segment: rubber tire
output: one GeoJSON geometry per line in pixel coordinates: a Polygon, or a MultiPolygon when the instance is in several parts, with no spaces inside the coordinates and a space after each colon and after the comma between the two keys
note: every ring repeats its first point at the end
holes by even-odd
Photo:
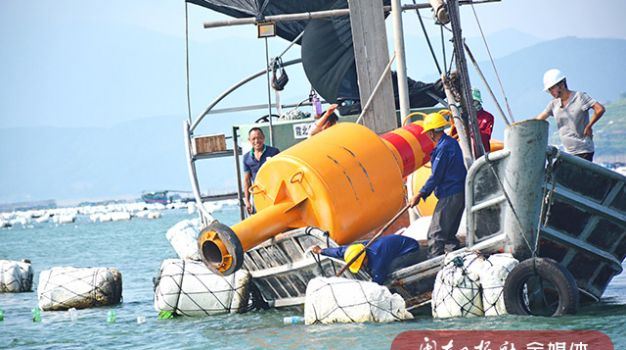
{"type": "Polygon", "coordinates": [[[577,313],[579,304],[579,292],[574,278],[570,272],[564,267],[552,259],[546,258],[532,258],[524,261],[519,264],[511,271],[506,280],[504,286],[504,298],[506,309],[509,314],[523,315],[533,315],[524,302],[524,287],[530,278],[538,274],[540,278],[549,282],[555,287],[558,294],[559,300],[558,306],[551,316],[558,316],[577,313]]]}

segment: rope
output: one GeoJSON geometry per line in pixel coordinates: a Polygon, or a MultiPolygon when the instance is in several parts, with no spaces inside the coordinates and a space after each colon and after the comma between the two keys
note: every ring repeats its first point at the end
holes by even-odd
{"type": "MultiPolygon", "coordinates": [[[[329,248],[330,248],[330,241],[329,232],[327,231],[325,231],[324,234],[326,238],[326,247],[329,248]]],[[[331,264],[331,267],[332,265],[334,275],[338,274],[337,273],[336,267],[335,264],[331,264]]]]}
{"type": "MultiPolygon", "coordinates": [[[[442,73],[442,71],[433,48],[428,34],[426,30],[426,28],[420,15],[419,9],[417,7],[416,10],[416,14],[418,18],[423,32],[433,59],[440,76],[442,73]]],[[[416,5],[416,1],[414,0],[413,0],[413,4],[416,5]]],[[[444,62],[445,64],[445,59],[444,62]]]]}
{"type": "Polygon", "coordinates": [[[481,35],[481,37],[484,43],[492,66],[501,90],[509,115],[510,120],[515,122],[511,108],[500,77],[493,58],[488,45],[483,31],[474,6],[473,2],[470,2],[473,13],[481,35]]]}
{"type": "Polygon", "coordinates": [[[374,96],[378,91],[387,74],[390,70],[392,64],[396,57],[394,52],[387,65],[383,71],[376,84],[368,100],[365,105],[362,109],[361,113],[355,123],[358,124],[361,122],[365,114],[372,102],[374,96]]]}
{"type": "MultiPolygon", "coordinates": [[[[552,152],[548,154],[545,178],[545,185],[542,197],[543,198],[540,211],[542,218],[540,218],[537,229],[537,235],[539,236],[541,232],[541,227],[546,225],[549,219],[553,201],[553,194],[555,193],[556,183],[554,176],[555,159],[558,158],[560,151],[555,148],[556,152],[552,152]],[[548,190],[548,184],[552,185],[551,186],[550,190],[548,190]]],[[[534,250],[538,252],[538,247],[539,237],[536,238],[534,250]]]]}
{"type": "Polygon", "coordinates": [[[175,284],[179,287],[179,292],[177,293],[177,297],[174,305],[172,308],[172,312],[173,314],[177,314],[179,301],[180,301],[180,296],[182,292],[182,283],[184,278],[185,272],[185,262],[183,259],[182,263],[181,274],[179,283],[175,284]]]}
{"type": "MultiPolygon", "coordinates": [[[[446,54],[445,45],[444,34],[443,30],[444,26],[442,25],[440,25],[440,34],[442,50],[443,60],[444,66],[446,63],[446,54]]],[[[446,70],[447,74],[449,71],[450,70],[446,70]]],[[[446,5],[447,7],[447,3],[446,1],[446,5]]]]}

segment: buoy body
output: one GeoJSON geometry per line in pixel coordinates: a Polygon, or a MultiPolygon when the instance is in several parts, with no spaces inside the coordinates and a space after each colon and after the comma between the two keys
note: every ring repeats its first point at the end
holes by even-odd
{"type": "Polygon", "coordinates": [[[350,243],[379,227],[396,214],[405,204],[405,194],[403,178],[428,161],[434,143],[423,133],[421,125],[411,124],[388,133],[380,137],[366,127],[351,123],[340,123],[311,138],[292,147],[271,158],[261,167],[251,188],[257,213],[226,230],[205,229],[199,236],[199,245],[204,262],[219,273],[229,274],[236,270],[239,257],[236,251],[247,251],[262,242],[288,229],[306,226],[316,226],[328,231],[331,238],[340,245],[350,243]]]}

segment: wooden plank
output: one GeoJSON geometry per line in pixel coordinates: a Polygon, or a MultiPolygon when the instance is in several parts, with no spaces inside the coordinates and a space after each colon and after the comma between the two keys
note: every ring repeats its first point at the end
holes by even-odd
{"type": "MultiPolygon", "coordinates": [[[[382,1],[360,1],[350,0],[349,4],[352,35],[360,94],[361,106],[364,106],[369,99],[377,82],[389,61],[389,53],[387,43],[382,1]]],[[[391,77],[389,72],[384,79],[380,88],[372,101],[372,105],[363,117],[364,125],[379,134],[395,129],[397,125],[391,77]]]]}

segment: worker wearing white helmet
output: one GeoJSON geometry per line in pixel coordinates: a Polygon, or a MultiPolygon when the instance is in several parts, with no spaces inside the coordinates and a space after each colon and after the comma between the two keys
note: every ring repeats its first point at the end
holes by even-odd
{"type": "Polygon", "coordinates": [[[555,117],[561,141],[564,147],[567,152],[590,161],[592,161],[595,152],[592,127],[601,117],[604,113],[605,109],[601,104],[584,92],[569,90],[567,83],[566,77],[559,69],[549,69],[543,76],[544,90],[552,95],[553,99],[547,106],[545,110],[538,115],[535,119],[545,120],[551,116],[555,117]],[[593,108],[593,115],[589,118],[589,110],[593,108]]]}

